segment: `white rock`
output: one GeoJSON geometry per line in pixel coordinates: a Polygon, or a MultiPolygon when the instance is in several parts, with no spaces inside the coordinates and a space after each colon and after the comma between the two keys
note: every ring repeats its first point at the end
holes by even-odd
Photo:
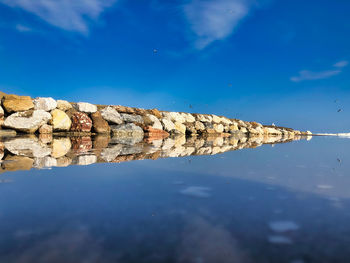
{"type": "Polygon", "coordinates": [[[212,115],[212,121],[215,123],[221,123],[221,118],[215,115],[212,115]]]}
{"type": "Polygon", "coordinates": [[[89,165],[97,162],[97,158],[96,156],[91,154],[92,155],[86,155],[78,156],[78,159],[77,164],[80,165],[89,165]]]}
{"type": "Polygon", "coordinates": [[[112,107],[109,106],[105,108],[101,111],[102,118],[103,117],[106,121],[111,122],[117,124],[122,124],[123,122],[123,120],[120,114],[112,107]]]}
{"type": "Polygon", "coordinates": [[[52,147],[52,151],[51,156],[55,158],[59,158],[67,154],[71,148],[71,142],[70,138],[59,138],[57,139],[53,139],[52,147]]]}
{"type": "Polygon", "coordinates": [[[168,119],[164,118],[161,121],[163,125],[164,129],[164,130],[169,132],[173,130],[175,130],[175,126],[173,122],[168,119]]]}
{"type": "Polygon", "coordinates": [[[50,111],[56,108],[57,107],[57,103],[53,98],[49,97],[39,97],[35,99],[34,98],[33,104],[34,102],[34,108],[35,110],[39,110],[50,111]]]}
{"type": "Polygon", "coordinates": [[[76,104],[77,110],[81,112],[89,113],[93,113],[97,111],[97,106],[89,103],[84,102],[80,102],[76,104]]]}
{"type": "Polygon", "coordinates": [[[201,131],[205,130],[205,127],[203,123],[199,121],[196,121],[195,124],[195,129],[201,131]]]}
{"type": "Polygon", "coordinates": [[[186,133],[186,126],[180,122],[177,121],[173,124],[175,125],[175,129],[181,133],[184,134],[186,133]]]}
{"type": "Polygon", "coordinates": [[[224,130],[224,126],[221,124],[214,124],[213,126],[214,130],[218,133],[222,133],[224,130]]]}
{"type": "Polygon", "coordinates": [[[43,110],[34,110],[33,114],[31,116],[27,117],[26,117],[28,113],[26,112],[18,112],[11,115],[7,117],[4,123],[4,126],[10,128],[20,131],[26,132],[33,133],[42,125],[47,123],[52,118],[51,114],[43,110]]]}
{"type": "Polygon", "coordinates": [[[181,113],[181,115],[185,120],[185,122],[190,123],[196,122],[194,121],[196,120],[194,116],[189,113],[181,113]]]}
{"type": "Polygon", "coordinates": [[[162,131],[163,127],[161,123],[157,117],[151,114],[147,114],[144,118],[146,126],[147,125],[153,126],[151,127],[155,129],[161,129],[162,131]]]}
{"type": "Polygon", "coordinates": [[[200,114],[199,113],[196,117],[198,121],[205,122],[212,122],[212,118],[213,120],[212,116],[208,115],[200,114]]]}
{"type": "Polygon", "coordinates": [[[46,157],[35,158],[34,161],[33,167],[38,169],[54,167],[57,166],[57,160],[55,158],[48,156],[44,156],[46,157]]]}

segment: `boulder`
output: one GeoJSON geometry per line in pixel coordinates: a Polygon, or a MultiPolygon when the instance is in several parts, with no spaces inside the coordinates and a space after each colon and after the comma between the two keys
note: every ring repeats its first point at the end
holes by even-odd
{"type": "Polygon", "coordinates": [[[131,123],[138,123],[143,124],[144,122],[143,118],[141,117],[143,116],[138,115],[123,113],[120,114],[124,122],[131,123]]]}
{"type": "Polygon", "coordinates": [[[181,115],[185,120],[186,123],[192,123],[196,121],[195,117],[191,114],[189,113],[181,113],[181,115]]]}
{"type": "Polygon", "coordinates": [[[113,140],[114,136],[118,141],[118,142],[128,144],[133,144],[139,142],[143,139],[144,135],[144,133],[143,129],[136,125],[132,123],[126,123],[128,124],[112,125],[111,128],[113,135],[113,140]]]}
{"type": "Polygon", "coordinates": [[[68,115],[62,110],[58,109],[56,109],[51,112],[52,118],[51,123],[53,127],[53,130],[58,131],[69,131],[71,127],[72,122],[68,115]]]}
{"type": "Polygon", "coordinates": [[[95,132],[100,133],[108,133],[110,132],[110,128],[107,121],[103,119],[103,118],[100,111],[98,111],[96,112],[91,114],[91,118],[93,122],[93,127],[95,132]]]}
{"type": "Polygon", "coordinates": [[[212,122],[212,118],[213,120],[212,116],[208,115],[201,114],[197,114],[195,115],[196,119],[197,120],[203,122],[212,122]]]}
{"type": "Polygon", "coordinates": [[[53,131],[53,127],[51,125],[46,124],[42,125],[39,129],[39,133],[42,134],[51,134],[53,131]]]}
{"type": "Polygon", "coordinates": [[[163,125],[165,131],[170,132],[174,130],[175,130],[175,126],[173,122],[168,119],[164,118],[162,119],[161,120],[161,121],[163,125]]]}
{"type": "Polygon", "coordinates": [[[203,123],[199,121],[195,121],[195,128],[197,131],[201,131],[205,130],[205,127],[203,123]]]}
{"type": "Polygon", "coordinates": [[[181,133],[182,134],[186,134],[186,126],[182,123],[177,121],[173,124],[175,125],[175,129],[181,133]]]}
{"type": "Polygon", "coordinates": [[[92,121],[88,116],[88,115],[82,112],[76,112],[72,114],[72,120],[71,131],[82,132],[90,132],[92,127],[92,121]]]}
{"type": "Polygon", "coordinates": [[[52,119],[52,118],[51,114],[45,111],[41,110],[33,110],[35,111],[20,112],[14,113],[5,119],[4,126],[13,129],[24,132],[30,133],[34,133],[38,128],[52,119]]]}
{"type": "Polygon", "coordinates": [[[148,111],[150,112],[149,113],[155,116],[159,119],[163,118],[162,117],[162,115],[158,109],[152,109],[148,111]]]}
{"type": "Polygon", "coordinates": [[[215,132],[220,133],[222,133],[224,130],[224,126],[221,124],[216,124],[216,122],[213,126],[213,127],[215,131],[215,132]]]}
{"type": "Polygon", "coordinates": [[[26,111],[34,108],[34,105],[31,98],[28,96],[9,95],[5,95],[2,102],[3,106],[8,113],[10,113],[22,111],[26,111]]]}
{"type": "Polygon", "coordinates": [[[89,113],[93,113],[97,111],[97,106],[89,103],[84,102],[80,102],[76,104],[76,109],[81,112],[89,113]]]}
{"type": "Polygon", "coordinates": [[[143,116],[144,124],[153,127],[151,128],[162,130],[163,128],[162,124],[161,123],[158,118],[154,115],[150,114],[145,114],[147,115],[143,116]]]}
{"type": "Polygon", "coordinates": [[[44,97],[40,97],[35,99],[34,100],[34,108],[35,110],[39,110],[50,111],[56,108],[57,107],[57,103],[53,98],[49,97],[45,98],[44,97]]]}
{"type": "Polygon", "coordinates": [[[66,111],[73,108],[73,107],[68,101],[62,100],[57,100],[57,109],[64,111],[66,111]]]}
{"type": "Polygon", "coordinates": [[[123,120],[121,116],[118,112],[117,110],[110,106],[109,106],[101,110],[101,114],[104,119],[109,122],[117,124],[122,124],[123,122],[123,120]]]}
{"type": "Polygon", "coordinates": [[[166,119],[168,119],[172,121],[172,122],[176,122],[183,123],[186,121],[185,119],[180,113],[176,112],[162,112],[163,117],[166,119]]]}

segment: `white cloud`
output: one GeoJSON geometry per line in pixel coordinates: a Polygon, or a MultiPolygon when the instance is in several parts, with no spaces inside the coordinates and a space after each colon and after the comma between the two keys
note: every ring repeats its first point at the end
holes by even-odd
{"type": "Polygon", "coordinates": [[[20,32],[29,32],[33,30],[29,27],[19,24],[16,25],[16,30],[20,32]]]}
{"type": "Polygon", "coordinates": [[[249,0],[193,0],[184,6],[184,13],[196,38],[194,43],[196,48],[202,49],[217,40],[222,40],[229,36],[235,29],[243,18],[247,16],[252,7],[252,2],[249,0]]]}
{"type": "Polygon", "coordinates": [[[333,66],[338,68],[342,68],[347,66],[348,65],[348,61],[344,60],[342,61],[340,61],[334,64],[333,66]]]}
{"type": "Polygon", "coordinates": [[[0,2],[11,7],[20,8],[36,15],[51,25],[70,31],[76,31],[85,34],[89,32],[88,25],[89,21],[96,20],[103,11],[114,4],[117,0],[0,0],[0,2]]]}
{"type": "Polygon", "coordinates": [[[306,70],[304,70],[299,72],[299,76],[291,77],[291,81],[296,82],[298,82],[306,80],[314,80],[325,79],[339,74],[340,72],[341,74],[341,70],[329,70],[318,72],[314,72],[306,70]]]}
{"type": "Polygon", "coordinates": [[[315,72],[314,71],[304,70],[300,71],[298,76],[291,77],[290,80],[294,82],[298,82],[306,80],[316,80],[329,78],[336,75],[340,74],[342,72],[342,68],[346,67],[348,65],[348,61],[339,61],[332,66],[336,69],[333,69],[315,72]]]}

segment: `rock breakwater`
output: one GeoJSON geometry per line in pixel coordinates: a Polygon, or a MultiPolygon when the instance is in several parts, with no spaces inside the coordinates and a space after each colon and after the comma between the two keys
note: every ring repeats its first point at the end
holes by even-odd
{"type": "Polygon", "coordinates": [[[146,138],[150,140],[154,135],[157,139],[176,135],[195,136],[212,136],[229,137],[233,135],[242,135],[251,137],[274,136],[280,136],[290,139],[302,135],[311,135],[311,132],[303,132],[288,128],[265,125],[255,122],[244,121],[211,114],[206,114],[160,111],[156,109],[145,109],[128,107],[117,105],[96,105],[84,102],[72,103],[67,101],[41,97],[33,99],[28,96],[8,95],[1,92],[0,119],[0,136],[10,133],[44,134],[88,135],[105,134],[112,135],[126,141],[141,141],[146,138]]]}

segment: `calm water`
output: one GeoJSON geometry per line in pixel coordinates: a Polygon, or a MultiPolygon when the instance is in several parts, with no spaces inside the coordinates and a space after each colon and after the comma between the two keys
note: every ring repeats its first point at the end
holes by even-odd
{"type": "Polygon", "coordinates": [[[309,141],[304,140],[271,146],[267,145],[254,149],[246,149],[209,156],[194,156],[153,160],[144,160],[111,164],[98,164],[6,173],[0,174],[0,262],[199,262],[286,262],[290,263],[313,262],[350,262],[350,139],[316,137],[309,141]]]}

